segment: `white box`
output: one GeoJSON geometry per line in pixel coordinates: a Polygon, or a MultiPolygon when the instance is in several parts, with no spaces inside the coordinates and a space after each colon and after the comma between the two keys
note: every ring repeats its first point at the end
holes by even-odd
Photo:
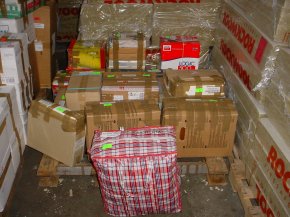
{"type": "Polygon", "coordinates": [[[25,79],[24,74],[22,63],[20,46],[18,42],[3,42],[0,44],[1,60],[3,73],[0,73],[2,83],[5,84],[18,84],[23,80],[25,79]]]}
{"type": "MultiPolygon", "coordinates": [[[[20,112],[19,111],[19,107],[21,107],[22,99],[21,99],[19,94],[16,93],[16,90],[14,85],[8,85],[6,86],[1,86],[0,89],[0,97],[5,97],[8,95],[10,96],[12,108],[13,117],[15,122],[16,126],[20,126],[21,122],[20,115],[19,117],[20,112]]],[[[24,113],[23,111],[22,113],[24,113]]]]}
{"type": "MultiPolygon", "coordinates": [[[[28,23],[25,22],[23,18],[13,19],[5,18],[1,18],[0,21],[0,32],[18,33],[22,33],[26,31],[27,28],[28,30],[31,25],[32,27],[34,22],[32,13],[27,16],[28,18],[28,23]]],[[[29,39],[29,35],[28,33],[28,37],[29,39]]],[[[30,38],[29,41],[31,41],[30,38]]]]}
{"type": "MultiPolygon", "coordinates": [[[[8,165],[7,163],[7,168],[8,168],[4,178],[4,180],[1,187],[0,192],[0,211],[1,213],[4,209],[6,204],[9,197],[10,192],[14,182],[15,176],[15,174],[13,166],[11,162],[8,165]]],[[[10,155],[10,149],[9,151],[9,157],[10,155]]]]}

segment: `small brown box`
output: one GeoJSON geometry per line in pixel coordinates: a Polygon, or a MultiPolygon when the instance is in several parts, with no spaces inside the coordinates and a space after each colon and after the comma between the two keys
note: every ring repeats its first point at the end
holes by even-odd
{"type": "Polygon", "coordinates": [[[86,110],[85,108],[87,123],[87,129],[86,142],[88,150],[91,146],[92,139],[94,134],[94,130],[108,131],[111,130],[118,130],[121,128],[127,129],[132,128],[148,126],[160,126],[160,110],[158,106],[155,101],[149,100],[139,101],[141,100],[134,100],[130,101],[123,101],[112,103],[108,103],[90,102],[86,103],[86,110]]]}
{"type": "Polygon", "coordinates": [[[177,148],[178,157],[203,157],[228,156],[231,154],[233,146],[236,128],[238,114],[232,101],[227,99],[211,100],[172,98],[168,98],[163,100],[162,123],[163,126],[176,126],[177,148]]]}

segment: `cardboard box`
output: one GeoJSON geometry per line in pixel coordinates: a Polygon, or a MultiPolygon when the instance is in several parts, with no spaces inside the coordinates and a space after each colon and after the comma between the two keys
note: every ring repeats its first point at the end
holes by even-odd
{"type": "Polygon", "coordinates": [[[139,33],[113,33],[109,40],[108,56],[109,62],[108,68],[117,70],[120,69],[135,69],[140,70],[145,69],[146,45],[146,40],[143,33],[137,32],[139,33]]]}
{"type": "Polygon", "coordinates": [[[189,70],[193,70],[198,69],[199,64],[200,52],[200,43],[196,37],[186,36],[169,36],[171,37],[162,38],[160,39],[161,61],[161,69],[168,69],[189,70]]]}
{"type": "Polygon", "coordinates": [[[225,82],[223,76],[216,70],[207,70],[185,71],[181,72],[177,70],[171,70],[169,69],[165,71],[164,79],[168,89],[171,96],[178,97],[206,98],[217,98],[224,97],[225,94],[224,91],[225,82]]]}
{"type": "Polygon", "coordinates": [[[87,102],[94,101],[100,101],[101,97],[102,76],[100,72],[94,72],[90,71],[92,72],[74,72],[71,77],[69,83],[65,96],[66,98],[67,107],[72,110],[84,110],[86,101],[87,102]]]}
{"type": "Polygon", "coordinates": [[[49,1],[47,5],[40,8],[33,12],[34,24],[36,36],[34,43],[35,54],[31,55],[31,59],[32,65],[36,65],[34,69],[37,75],[36,77],[39,81],[39,86],[42,88],[51,88],[52,80],[56,71],[55,66],[56,68],[55,55],[55,47],[56,25],[56,14],[55,1],[49,1]]]}
{"type": "Polygon", "coordinates": [[[82,160],[85,142],[85,122],[83,114],[77,112],[73,112],[68,109],[45,100],[40,100],[38,101],[33,101],[30,108],[28,118],[28,146],[29,146],[69,166],[72,166],[82,160]]]}
{"type": "Polygon", "coordinates": [[[66,89],[68,86],[71,75],[66,71],[60,70],[62,71],[58,71],[55,76],[52,83],[52,87],[53,95],[55,96],[57,95],[59,90],[62,89],[66,89]]]}
{"type": "Polygon", "coordinates": [[[106,131],[109,130],[116,130],[133,128],[137,128],[147,126],[160,126],[160,110],[158,106],[155,101],[146,100],[142,101],[136,101],[122,101],[118,102],[104,103],[92,102],[86,103],[86,107],[87,133],[86,140],[87,148],[90,149],[94,132],[94,130],[106,131]]]}
{"type": "Polygon", "coordinates": [[[1,82],[4,84],[18,84],[23,80],[25,79],[24,74],[21,56],[21,51],[20,46],[18,42],[2,42],[0,46],[1,58],[1,69],[2,69],[0,74],[1,78],[1,82]]]}
{"type": "Polygon", "coordinates": [[[163,101],[162,118],[162,126],[176,126],[176,131],[177,147],[178,157],[209,157],[220,156],[222,157],[231,155],[235,136],[238,114],[232,101],[227,99],[211,100],[197,100],[195,99],[191,100],[174,98],[176,99],[166,99],[163,101]]]}
{"type": "Polygon", "coordinates": [[[100,69],[104,69],[106,66],[106,43],[103,41],[89,40],[91,41],[73,40],[72,40],[67,50],[68,52],[68,68],[71,70],[85,70],[100,69]]]}
{"type": "Polygon", "coordinates": [[[124,100],[137,100],[152,99],[158,101],[159,97],[159,89],[158,82],[155,80],[150,80],[138,79],[140,80],[134,79],[136,80],[128,79],[104,79],[103,82],[102,90],[102,94],[101,98],[103,102],[108,102],[124,100]]]}
{"type": "MultiPolygon", "coordinates": [[[[208,57],[209,48],[214,45],[214,34],[216,26],[216,22],[220,11],[221,1],[210,0],[202,1],[188,1],[186,2],[178,0],[176,1],[156,1],[153,5],[154,10],[153,19],[152,39],[152,43],[155,47],[160,45],[160,37],[163,37],[175,35],[198,36],[201,46],[200,57],[208,57]]],[[[203,61],[202,58],[199,63],[200,69],[207,65],[207,61],[203,61]]]]}

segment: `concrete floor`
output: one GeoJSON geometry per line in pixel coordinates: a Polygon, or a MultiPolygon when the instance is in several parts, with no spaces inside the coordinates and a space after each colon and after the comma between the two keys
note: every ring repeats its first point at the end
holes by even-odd
{"type": "MultiPolygon", "coordinates": [[[[24,163],[22,176],[16,188],[16,192],[13,198],[11,208],[9,212],[11,217],[41,217],[45,216],[50,217],[108,217],[103,211],[102,201],[99,189],[96,185],[95,181],[95,177],[87,176],[65,176],[61,177],[59,187],[55,188],[44,188],[38,186],[38,177],[36,176],[37,168],[41,158],[41,154],[27,147],[24,156],[24,163]],[[72,195],[69,194],[71,189],[72,195]]],[[[217,189],[211,188],[205,184],[205,176],[200,175],[182,176],[182,204],[183,206],[182,213],[169,215],[150,215],[150,217],[172,216],[181,217],[240,217],[244,216],[244,212],[237,194],[232,192],[230,184],[217,189]]]]}

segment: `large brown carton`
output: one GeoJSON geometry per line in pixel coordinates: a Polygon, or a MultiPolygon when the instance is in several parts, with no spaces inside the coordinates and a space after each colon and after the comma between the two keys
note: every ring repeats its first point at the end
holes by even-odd
{"type": "Polygon", "coordinates": [[[55,54],[55,45],[56,23],[56,14],[55,1],[49,1],[46,6],[43,6],[33,12],[35,32],[36,34],[36,39],[34,42],[35,56],[31,55],[32,59],[31,60],[33,65],[35,65],[34,69],[37,75],[39,82],[41,88],[50,88],[51,86],[52,80],[54,76],[56,66],[54,52],[55,54]]]}
{"type": "Polygon", "coordinates": [[[156,80],[152,79],[147,80],[143,79],[132,79],[128,78],[130,79],[104,79],[103,81],[102,92],[102,97],[101,97],[103,102],[108,102],[126,100],[137,100],[152,99],[158,101],[159,97],[159,88],[158,83],[156,80]]]}
{"type": "Polygon", "coordinates": [[[185,71],[180,72],[176,70],[169,70],[171,69],[165,71],[165,76],[164,76],[170,95],[176,97],[181,97],[204,98],[209,97],[211,98],[224,97],[224,88],[225,82],[223,76],[216,70],[207,70],[185,71]]]}
{"type": "Polygon", "coordinates": [[[69,166],[72,166],[83,158],[83,154],[85,141],[85,121],[84,116],[80,113],[71,111],[68,109],[45,100],[40,100],[38,101],[33,101],[30,108],[28,116],[28,146],[29,146],[69,166]]]}
{"type": "Polygon", "coordinates": [[[155,101],[149,100],[135,100],[131,101],[124,101],[109,103],[90,102],[86,103],[86,109],[85,109],[87,124],[87,129],[86,142],[88,150],[91,146],[92,139],[94,134],[94,130],[99,130],[103,131],[124,129],[141,127],[148,126],[160,126],[160,110],[158,106],[155,101]]]}
{"type": "Polygon", "coordinates": [[[65,96],[66,100],[67,107],[72,110],[84,110],[86,101],[87,102],[94,101],[100,101],[101,94],[101,90],[102,78],[101,72],[74,72],[71,77],[69,83],[65,96]]]}
{"type": "Polygon", "coordinates": [[[236,129],[236,126],[238,115],[234,105],[232,101],[227,99],[211,100],[181,99],[176,98],[174,99],[166,99],[163,101],[162,120],[162,126],[176,126],[176,131],[177,147],[178,157],[202,157],[225,156],[229,156],[232,151],[236,129]]]}

